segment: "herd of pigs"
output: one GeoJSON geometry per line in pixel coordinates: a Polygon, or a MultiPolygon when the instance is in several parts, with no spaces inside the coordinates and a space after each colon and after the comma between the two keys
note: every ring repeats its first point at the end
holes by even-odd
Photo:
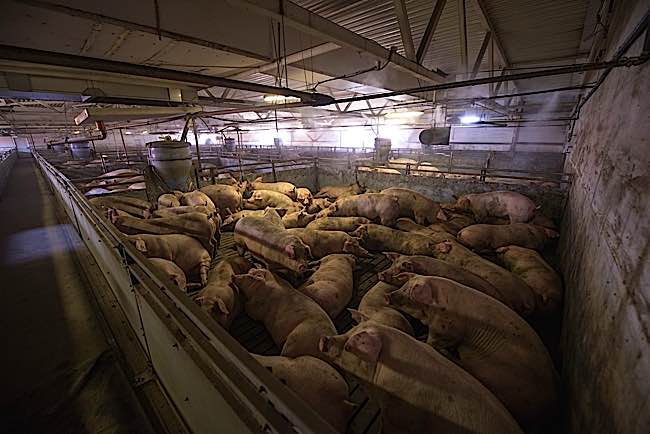
{"type": "Polygon", "coordinates": [[[278,356],[253,356],[342,434],[355,408],[348,400],[348,385],[343,375],[354,377],[380,406],[382,433],[503,433],[544,432],[557,417],[558,377],[549,354],[534,326],[541,319],[554,317],[561,308],[563,293],[561,279],[539,253],[557,235],[550,220],[536,213],[536,204],[520,193],[502,191],[464,195],[453,204],[440,204],[417,192],[397,187],[373,193],[358,185],[325,187],[316,194],[287,182],[265,182],[258,180],[209,185],[191,192],[173,192],[161,195],[155,204],[125,195],[91,199],[129,240],[182,290],[192,291],[195,302],[227,330],[240,311],[263,324],[282,353],[278,356]],[[379,282],[366,292],[356,309],[348,309],[357,325],[339,335],[332,321],[346,310],[356,291],[353,275],[358,257],[384,254],[393,264],[378,274],[379,282]],[[222,231],[232,231],[239,255],[220,260],[211,269],[222,231]],[[428,330],[426,337],[415,336],[414,327],[428,330]]]}

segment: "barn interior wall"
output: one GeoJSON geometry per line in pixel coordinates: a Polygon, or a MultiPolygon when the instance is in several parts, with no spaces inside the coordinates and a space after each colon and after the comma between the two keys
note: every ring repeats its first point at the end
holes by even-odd
{"type": "MultiPolygon", "coordinates": [[[[650,148],[647,140],[650,135],[650,63],[637,67],[615,69],[583,108],[571,143],[573,150],[567,163],[574,176],[562,227],[561,247],[563,272],[566,286],[563,346],[563,375],[565,380],[568,404],[568,433],[646,433],[650,424],[650,345],[650,223],[648,217],[650,198],[650,148]]],[[[610,31],[606,58],[610,57],[647,11],[648,1],[624,1],[617,6],[610,31]]],[[[644,39],[643,35],[626,55],[633,56],[641,54],[644,39]]]]}

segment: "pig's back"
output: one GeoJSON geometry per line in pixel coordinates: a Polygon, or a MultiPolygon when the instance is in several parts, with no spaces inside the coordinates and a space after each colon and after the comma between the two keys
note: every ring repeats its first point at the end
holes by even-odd
{"type": "Polygon", "coordinates": [[[388,394],[386,406],[400,406],[405,410],[389,412],[400,416],[400,421],[388,421],[394,424],[409,425],[405,432],[460,433],[511,434],[522,432],[510,414],[494,395],[472,376],[427,345],[412,338],[406,334],[397,330],[383,327],[383,344],[374,384],[398,398],[391,398],[388,394]]]}

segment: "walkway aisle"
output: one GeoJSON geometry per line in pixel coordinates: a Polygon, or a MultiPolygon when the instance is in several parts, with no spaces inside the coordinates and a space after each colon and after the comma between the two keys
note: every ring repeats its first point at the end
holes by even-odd
{"type": "Polygon", "coordinates": [[[2,370],[0,374],[0,412],[3,422],[0,432],[42,432],[53,433],[148,432],[149,428],[134,396],[116,362],[100,326],[85,279],[74,257],[74,250],[86,249],[71,225],[59,222],[55,212],[56,200],[32,159],[23,157],[17,161],[4,191],[0,195],[0,332],[2,370]]]}

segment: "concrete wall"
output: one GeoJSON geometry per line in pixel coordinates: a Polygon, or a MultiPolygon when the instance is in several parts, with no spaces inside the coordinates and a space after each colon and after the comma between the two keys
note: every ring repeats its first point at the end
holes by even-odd
{"type": "MultiPolygon", "coordinates": [[[[566,282],[563,346],[563,372],[568,403],[567,433],[650,433],[650,221],[650,145],[650,62],[641,67],[615,69],[581,112],[572,143],[573,150],[568,163],[575,174],[562,227],[561,247],[563,272],[566,282]]],[[[607,59],[641,18],[648,8],[648,1],[618,1],[609,36],[607,59]]],[[[631,56],[640,54],[644,35],[626,55],[631,56]]]]}
{"type": "MultiPolygon", "coordinates": [[[[2,194],[5,186],[7,182],[8,178],[15,163],[17,156],[17,152],[13,152],[2,160],[0,162],[0,201],[2,198],[2,194]]],[[[0,155],[3,154],[3,150],[0,148],[0,155]]]]}

